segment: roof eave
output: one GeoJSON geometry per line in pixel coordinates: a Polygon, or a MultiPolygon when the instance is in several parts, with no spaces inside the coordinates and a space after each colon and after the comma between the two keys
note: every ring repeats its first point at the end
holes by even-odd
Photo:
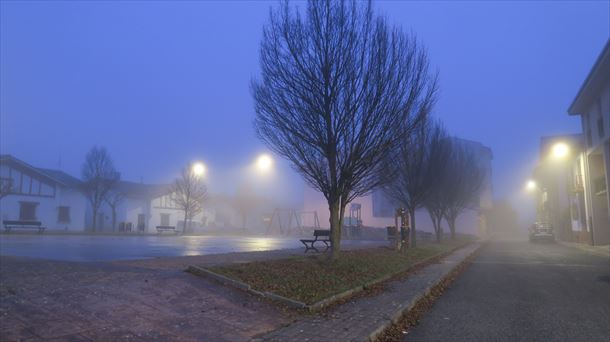
{"type": "Polygon", "coordinates": [[[606,77],[608,72],[608,66],[610,63],[610,39],[608,39],[604,47],[579,90],[573,101],[568,109],[568,115],[581,115],[586,110],[585,105],[585,99],[592,86],[593,86],[594,78],[602,72],[606,72],[606,77]]]}

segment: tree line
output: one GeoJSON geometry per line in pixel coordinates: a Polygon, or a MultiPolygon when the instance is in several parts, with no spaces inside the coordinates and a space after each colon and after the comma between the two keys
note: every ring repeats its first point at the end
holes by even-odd
{"type": "Polygon", "coordinates": [[[344,213],[347,204],[377,188],[382,188],[388,196],[408,210],[412,226],[411,241],[415,242],[415,210],[422,207],[427,209],[433,222],[437,240],[442,238],[441,220],[446,220],[454,237],[457,216],[475,202],[482,179],[476,156],[449,136],[440,123],[430,117],[438,92],[438,73],[431,70],[427,52],[415,35],[389,23],[385,17],[374,14],[371,2],[310,0],[302,11],[285,2],[271,11],[268,23],[264,26],[260,49],[260,77],[252,80],[251,87],[256,113],[254,125],[259,138],[273,151],[289,161],[309,185],[321,192],[328,203],[332,246],[331,259],[339,254],[344,213]]]}

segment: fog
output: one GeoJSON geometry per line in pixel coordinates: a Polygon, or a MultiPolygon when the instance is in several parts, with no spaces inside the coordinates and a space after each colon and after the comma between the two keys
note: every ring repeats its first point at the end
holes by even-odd
{"type": "MultiPolygon", "coordinates": [[[[0,140],[2,153],[9,153],[35,166],[62,170],[77,177],[86,152],[93,144],[107,146],[124,180],[149,183],[169,183],[184,165],[194,160],[204,160],[209,168],[209,187],[212,192],[232,194],[243,179],[243,171],[265,148],[256,138],[252,128],[253,110],[249,87],[250,78],[258,74],[258,45],[262,28],[272,4],[263,2],[222,4],[218,2],[152,3],[69,3],[2,2],[0,140]]],[[[522,225],[533,219],[533,211],[518,195],[537,157],[538,136],[580,130],[579,120],[564,114],[608,35],[608,2],[466,3],[377,2],[376,7],[392,21],[417,33],[428,49],[433,65],[440,73],[441,91],[435,110],[452,134],[484,143],[493,150],[494,193],[497,198],[510,200],[519,209],[522,225]]],[[[295,206],[302,200],[302,182],[284,161],[277,160],[279,182],[264,191],[295,206]]]]}

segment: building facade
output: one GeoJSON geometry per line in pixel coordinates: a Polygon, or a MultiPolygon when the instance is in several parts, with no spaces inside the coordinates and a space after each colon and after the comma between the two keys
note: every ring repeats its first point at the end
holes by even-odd
{"type": "Polygon", "coordinates": [[[584,215],[584,197],[582,185],[583,136],[579,134],[541,137],[540,146],[540,156],[538,164],[534,172],[534,179],[536,183],[536,188],[532,190],[537,199],[536,216],[537,221],[552,224],[557,238],[562,241],[583,241],[589,238],[584,215]]]}
{"type": "Polygon", "coordinates": [[[0,198],[0,216],[2,220],[40,221],[48,230],[75,231],[84,231],[86,224],[85,219],[86,199],[80,191],[80,181],[73,177],[61,171],[37,168],[9,155],[0,155],[0,179],[4,189],[10,188],[9,192],[0,198]]]}
{"type": "Polygon", "coordinates": [[[609,40],[585,80],[568,110],[569,115],[579,115],[581,119],[584,140],[581,164],[576,166],[582,169],[582,174],[581,178],[584,203],[584,213],[586,225],[586,229],[590,236],[588,243],[595,245],[610,245],[610,202],[607,185],[610,181],[610,40],[609,40]]]}

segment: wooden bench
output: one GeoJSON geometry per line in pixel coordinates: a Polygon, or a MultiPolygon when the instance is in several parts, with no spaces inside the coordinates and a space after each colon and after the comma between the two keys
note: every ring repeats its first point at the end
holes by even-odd
{"type": "Polygon", "coordinates": [[[4,220],[3,222],[5,229],[5,230],[8,234],[12,229],[37,229],[39,233],[43,233],[46,228],[46,227],[42,226],[40,221],[33,221],[13,220],[4,220]]]}
{"type": "Polygon", "coordinates": [[[319,253],[319,250],[315,246],[315,242],[320,242],[324,243],[326,252],[332,246],[332,242],[330,239],[330,230],[314,230],[314,239],[302,239],[300,240],[304,245],[306,249],[305,252],[306,254],[310,250],[314,250],[319,253]]]}
{"type": "Polygon", "coordinates": [[[176,228],[175,226],[157,226],[156,228],[159,234],[163,232],[169,231],[172,232],[177,233],[176,228]]]}

